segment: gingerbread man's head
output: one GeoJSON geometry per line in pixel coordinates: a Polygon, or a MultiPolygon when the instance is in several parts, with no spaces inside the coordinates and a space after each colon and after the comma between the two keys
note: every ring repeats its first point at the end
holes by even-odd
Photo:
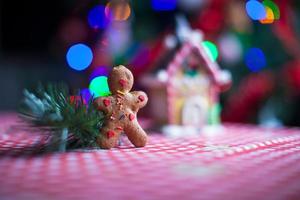
{"type": "Polygon", "coordinates": [[[132,88],[134,80],[133,76],[130,70],[125,67],[121,65],[118,66],[113,68],[108,79],[108,83],[110,90],[112,94],[123,93],[128,93],[132,88]]]}

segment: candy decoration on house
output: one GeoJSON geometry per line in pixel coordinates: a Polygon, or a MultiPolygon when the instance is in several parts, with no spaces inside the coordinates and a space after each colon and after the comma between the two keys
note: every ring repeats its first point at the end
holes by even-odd
{"type": "Polygon", "coordinates": [[[100,129],[101,133],[97,140],[98,145],[102,148],[109,149],[116,146],[121,133],[125,132],[128,138],[132,143],[136,147],[142,147],[146,145],[147,140],[147,136],[144,130],[140,126],[137,120],[137,113],[139,109],[145,106],[148,100],[147,96],[144,92],[140,91],[135,91],[129,92],[132,88],[134,80],[133,76],[130,70],[123,66],[114,67],[108,78],[108,82],[112,95],[107,97],[100,97],[95,99],[94,104],[97,109],[105,114],[105,119],[104,126],[100,129]]]}

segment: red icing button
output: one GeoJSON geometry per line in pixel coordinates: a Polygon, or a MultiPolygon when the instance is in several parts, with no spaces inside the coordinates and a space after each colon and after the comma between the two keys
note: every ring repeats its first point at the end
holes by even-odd
{"type": "Polygon", "coordinates": [[[123,88],[127,83],[127,81],[123,79],[121,79],[120,78],[119,83],[123,88]]]}
{"type": "Polygon", "coordinates": [[[138,99],[142,102],[146,99],[145,98],[143,95],[141,95],[137,97],[139,98],[138,99]]]}
{"type": "Polygon", "coordinates": [[[107,138],[111,138],[115,136],[115,133],[113,131],[109,131],[106,133],[107,137],[107,138]]]}
{"type": "Polygon", "coordinates": [[[103,103],[106,107],[110,105],[110,103],[111,103],[109,99],[105,99],[104,98],[103,103]]]}
{"type": "Polygon", "coordinates": [[[130,121],[134,120],[135,118],[134,114],[130,113],[129,116],[130,121]]]}

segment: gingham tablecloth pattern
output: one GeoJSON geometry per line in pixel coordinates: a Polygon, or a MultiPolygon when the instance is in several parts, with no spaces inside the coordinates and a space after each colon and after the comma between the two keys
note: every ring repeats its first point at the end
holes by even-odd
{"type": "Polygon", "coordinates": [[[213,132],[204,132],[199,137],[181,138],[169,138],[156,134],[152,134],[148,145],[144,148],[133,148],[126,139],[122,147],[109,150],[81,150],[59,154],[35,155],[29,154],[43,142],[43,137],[22,132],[16,133],[9,133],[9,127],[15,118],[6,115],[1,117],[3,123],[0,127],[0,151],[2,155],[0,159],[0,199],[103,199],[107,200],[114,199],[210,199],[268,199],[272,200],[281,199],[295,200],[300,199],[300,131],[296,129],[266,129],[253,126],[233,125],[226,125],[222,128],[213,132]]]}

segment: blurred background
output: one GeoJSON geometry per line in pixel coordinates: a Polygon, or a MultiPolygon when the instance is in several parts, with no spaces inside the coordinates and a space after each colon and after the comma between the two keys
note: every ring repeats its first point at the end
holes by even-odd
{"type": "MultiPolygon", "coordinates": [[[[300,32],[300,2],[295,0],[275,1],[266,0],[262,1],[250,0],[142,0],[121,1],[79,0],[41,1],[32,0],[26,1],[13,1],[5,0],[0,2],[0,111],[14,111],[19,104],[23,88],[35,88],[38,82],[65,82],[73,88],[82,88],[81,93],[87,99],[91,92],[105,93],[105,78],[112,66],[123,64],[131,68],[137,80],[136,88],[145,89],[140,80],[144,75],[157,73],[166,68],[173,54],[178,48],[182,31],[194,29],[202,30],[208,50],[222,69],[226,69],[231,72],[233,81],[231,88],[221,96],[222,121],[227,122],[256,123],[272,126],[300,126],[300,62],[298,58],[300,54],[300,45],[299,40],[300,32]]],[[[163,77],[163,73],[159,73],[159,77],[163,77]]]]}

